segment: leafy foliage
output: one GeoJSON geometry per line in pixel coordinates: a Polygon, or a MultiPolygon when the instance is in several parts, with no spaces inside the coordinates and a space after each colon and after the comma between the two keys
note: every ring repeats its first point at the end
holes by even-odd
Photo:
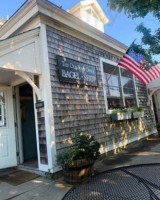
{"type": "Polygon", "coordinates": [[[57,163],[58,165],[63,167],[63,168],[70,165],[72,162],[73,161],[83,159],[92,160],[96,160],[100,153],[99,151],[100,145],[95,139],[94,136],[93,136],[79,132],[77,132],[72,135],[72,146],[60,152],[57,156],[57,163]]]}
{"type": "Polygon", "coordinates": [[[72,148],[68,148],[62,151],[57,156],[57,165],[60,166],[65,167],[66,165],[70,165],[70,164],[73,160],[74,154],[74,150],[72,148]]]}
{"type": "Polygon", "coordinates": [[[117,109],[113,109],[111,113],[112,114],[122,113],[127,112],[132,112],[130,113],[139,112],[144,112],[144,111],[143,107],[138,107],[136,106],[132,108],[127,108],[117,109]]]}
{"type": "MultiPolygon", "coordinates": [[[[142,17],[143,18],[149,14],[149,13],[153,15],[153,17],[160,22],[160,0],[108,0],[108,6],[113,10],[120,12],[123,10],[127,16],[133,19],[138,17],[142,17]]],[[[140,53],[144,55],[146,60],[152,64],[155,64],[155,61],[152,59],[153,55],[158,55],[160,52],[160,28],[158,27],[156,31],[152,34],[151,29],[145,27],[143,23],[141,23],[136,29],[138,32],[142,34],[142,37],[141,44],[137,44],[133,43],[132,46],[135,52],[140,53]],[[141,47],[144,45],[145,49],[141,47]]]]}

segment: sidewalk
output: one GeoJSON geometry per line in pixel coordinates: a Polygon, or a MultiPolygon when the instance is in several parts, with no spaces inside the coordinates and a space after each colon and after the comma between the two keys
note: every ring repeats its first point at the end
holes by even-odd
{"type": "Polygon", "coordinates": [[[23,184],[17,186],[13,186],[3,182],[0,182],[0,200],[44,200],[61,200],[64,195],[70,188],[70,186],[66,184],[64,185],[62,180],[54,181],[50,180],[43,177],[40,177],[38,178],[23,184]]]}
{"type": "MultiPolygon", "coordinates": [[[[36,200],[61,200],[63,196],[67,193],[71,187],[71,186],[63,183],[62,179],[55,181],[50,180],[43,177],[38,178],[23,184],[16,186],[12,186],[3,182],[0,182],[0,200],[31,200],[29,199],[36,200]]],[[[110,156],[107,157],[101,160],[98,160],[95,165],[95,169],[97,173],[119,167],[126,166],[142,164],[156,163],[160,163],[160,137],[158,136],[150,136],[148,139],[141,141],[137,143],[131,144],[124,150],[121,153],[110,156]]]]}
{"type": "Polygon", "coordinates": [[[134,142],[134,143],[128,145],[126,149],[122,150],[120,153],[108,156],[106,156],[106,158],[99,160],[95,163],[95,169],[96,173],[98,173],[112,169],[121,167],[134,165],[145,164],[160,163],[160,136],[155,134],[151,136],[150,136],[146,139],[144,139],[138,142],[134,142]]]}
{"type": "Polygon", "coordinates": [[[91,177],[87,183],[82,185],[78,187],[74,187],[71,191],[64,196],[63,200],[105,200],[103,199],[110,200],[147,200],[160,199],[160,140],[159,136],[152,136],[147,139],[140,142],[129,145],[127,148],[120,153],[115,155],[109,156],[106,158],[98,161],[95,165],[97,175],[91,177]]]}

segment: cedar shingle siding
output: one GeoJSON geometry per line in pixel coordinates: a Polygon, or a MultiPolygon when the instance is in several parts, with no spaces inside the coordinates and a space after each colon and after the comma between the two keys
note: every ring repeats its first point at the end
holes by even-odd
{"type": "Polygon", "coordinates": [[[137,137],[143,133],[151,133],[154,129],[154,117],[152,120],[150,113],[146,107],[147,98],[146,89],[137,79],[138,95],[140,101],[140,105],[145,106],[146,112],[143,121],[133,120],[124,121],[113,123],[112,124],[110,120],[110,116],[106,114],[103,90],[102,85],[102,80],[100,68],[100,57],[102,57],[113,61],[118,62],[119,58],[115,55],[78,39],[74,37],[50,27],[47,27],[47,33],[48,49],[50,70],[52,86],[52,91],[54,115],[55,125],[56,143],[58,151],[64,148],[68,145],[65,140],[69,138],[71,133],[78,129],[85,132],[95,135],[95,138],[106,148],[117,143],[123,143],[128,139],[134,139],[134,137],[137,137]],[[98,83],[98,87],[79,85],[69,83],[65,83],[59,82],[58,76],[57,55],[66,56],[64,57],[72,59],[96,66],[97,71],[98,83]]]}

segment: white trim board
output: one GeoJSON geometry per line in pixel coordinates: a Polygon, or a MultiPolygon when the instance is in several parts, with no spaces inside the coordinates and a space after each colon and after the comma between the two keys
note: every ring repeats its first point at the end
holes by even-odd
{"type": "Polygon", "coordinates": [[[51,169],[51,172],[55,172],[55,168],[54,167],[56,163],[56,152],[57,154],[56,147],[55,133],[54,120],[53,108],[52,95],[51,84],[50,69],[49,62],[48,49],[47,40],[46,25],[42,24],[41,25],[40,42],[41,46],[40,51],[41,62],[43,66],[42,72],[43,76],[41,76],[40,81],[40,86],[42,93],[42,99],[43,97],[45,107],[44,108],[45,121],[46,135],[47,145],[48,161],[48,165],[44,165],[40,164],[40,170],[45,171],[49,171],[47,170],[51,169]]]}

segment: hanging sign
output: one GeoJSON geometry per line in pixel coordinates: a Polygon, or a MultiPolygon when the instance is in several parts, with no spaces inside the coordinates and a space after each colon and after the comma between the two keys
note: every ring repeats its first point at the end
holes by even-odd
{"type": "Polygon", "coordinates": [[[85,63],[79,62],[71,59],[60,57],[62,56],[58,56],[58,61],[59,79],[60,81],[65,82],[81,84],[89,85],[93,86],[97,86],[97,76],[96,67],[91,65],[89,65],[85,63]]]}
{"type": "Polygon", "coordinates": [[[37,101],[35,105],[36,109],[43,108],[44,108],[44,101],[37,101]]]}

